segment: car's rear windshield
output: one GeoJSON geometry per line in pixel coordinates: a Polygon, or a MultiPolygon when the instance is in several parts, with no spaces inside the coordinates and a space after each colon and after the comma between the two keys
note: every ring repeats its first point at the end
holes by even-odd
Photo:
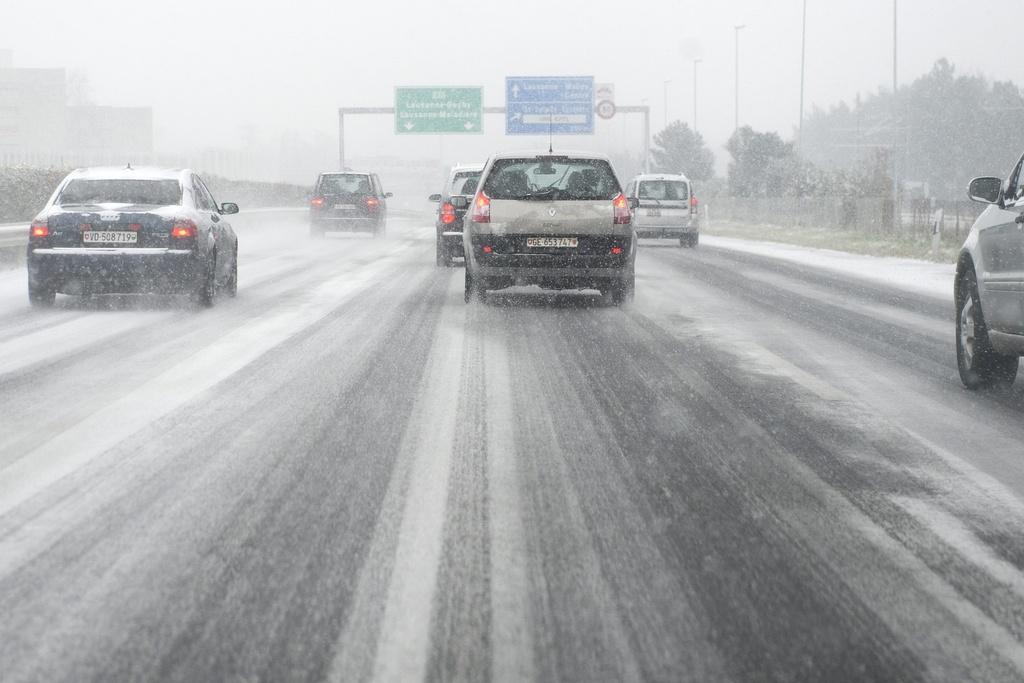
{"type": "Polygon", "coordinates": [[[639,198],[644,199],[664,200],[668,201],[677,200],[689,200],[689,191],[687,183],[682,181],[666,180],[649,180],[647,181],[641,181],[638,193],[639,198]]]}
{"type": "Polygon", "coordinates": [[[372,188],[369,175],[364,174],[333,174],[322,176],[319,183],[318,192],[322,194],[358,194],[362,195],[371,194],[372,188]]]}
{"type": "Polygon", "coordinates": [[[484,192],[493,199],[580,200],[612,200],[622,191],[609,162],[599,159],[585,159],[551,156],[533,158],[499,159],[493,163],[484,185],[484,192]]]}
{"type": "Polygon", "coordinates": [[[466,171],[462,172],[456,172],[453,179],[450,194],[454,196],[459,195],[469,196],[475,194],[481,173],[480,171],[466,171]]]}
{"type": "Polygon", "coordinates": [[[57,200],[58,205],[80,205],[114,203],[123,204],[165,206],[181,204],[182,192],[178,179],[112,179],[78,178],[70,181],[61,192],[57,200]]]}

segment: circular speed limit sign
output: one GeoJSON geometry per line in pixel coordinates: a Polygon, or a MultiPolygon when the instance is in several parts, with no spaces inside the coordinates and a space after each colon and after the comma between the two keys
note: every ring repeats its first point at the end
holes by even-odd
{"type": "Polygon", "coordinates": [[[597,104],[596,109],[598,116],[604,119],[609,119],[613,118],[616,112],[615,104],[611,101],[607,100],[602,100],[597,104]]]}

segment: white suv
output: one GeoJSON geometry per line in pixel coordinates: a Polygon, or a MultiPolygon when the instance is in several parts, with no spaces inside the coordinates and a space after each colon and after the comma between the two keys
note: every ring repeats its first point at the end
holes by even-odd
{"type": "Polygon", "coordinates": [[[1022,157],[1005,183],[996,177],[975,178],[970,184],[968,192],[971,199],[989,205],[972,227],[958,258],[955,283],[957,359],[960,376],[966,387],[974,389],[1001,382],[1012,383],[1018,371],[1020,355],[1024,355],[1024,174],[1022,157]]]}
{"type": "Polygon", "coordinates": [[[665,238],[678,239],[680,246],[696,247],[699,241],[699,222],[696,199],[693,195],[691,182],[686,176],[679,174],[642,174],[635,177],[628,186],[626,193],[629,198],[637,200],[638,207],[634,212],[634,225],[639,238],[665,238]]]}

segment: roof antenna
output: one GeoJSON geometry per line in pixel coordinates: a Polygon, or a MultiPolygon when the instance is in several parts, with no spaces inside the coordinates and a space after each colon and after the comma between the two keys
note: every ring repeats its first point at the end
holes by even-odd
{"type": "Polygon", "coordinates": [[[549,154],[553,154],[553,113],[549,113],[549,154]]]}

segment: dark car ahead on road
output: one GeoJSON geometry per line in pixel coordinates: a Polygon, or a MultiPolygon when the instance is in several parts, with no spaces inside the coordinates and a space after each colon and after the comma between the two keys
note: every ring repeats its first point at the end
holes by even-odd
{"type": "Polygon", "coordinates": [[[225,216],[239,212],[234,203],[217,204],[203,181],[193,171],[128,167],[80,169],[69,173],[31,224],[27,256],[29,299],[34,307],[52,306],[57,293],[77,295],[119,293],[191,294],[199,304],[211,307],[220,288],[233,297],[237,290],[238,240],[225,216]]]}
{"type": "Polygon", "coordinates": [[[970,184],[968,192],[971,199],[989,205],[973,225],[958,258],[954,291],[956,306],[956,344],[959,374],[965,386],[975,389],[1001,382],[1012,383],[1018,372],[1021,357],[1024,353],[1024,157],[1022,157],[1006,181],[993,177],[976,178],[970,184]]]}
{"type": "Polygon", "coordinates": [[[373,233],[376,238],[385,235],[387,218],[387,199],[393,196],[391,192],[385,192],[377,175],[373,173],[345,171],[339,172],[321,173],[318,177],[310,204],[310,235],[315,238],[323,238],[326,231],[365,231],[373,233]]]}
{"type": "Polygon", "coordinates": [[[428,200],[438,203],[436,224],[436,265],[447,267],[453,265],[453,258],[464,256],[462,242],[463,220],[467,210],[468,201],[474,196],[484,165],[455,165],[450,171],[443,193],[431,195],[428,200]]]}
{"type": "Polygon", "coordinates": [[[537,285],[545,289],[597,289],[617,305],[632,299],[635,282],[636,237],[630,209],[633,204],[624,194],[608,157],[589,153],[557,154],[509,154],[493,156],[483,170],[481,184],[472,202],[463,237],[466,257],[465,298],[468,304],[474,297],[483,297],[487,291],[521,285],[537,285]]]}

